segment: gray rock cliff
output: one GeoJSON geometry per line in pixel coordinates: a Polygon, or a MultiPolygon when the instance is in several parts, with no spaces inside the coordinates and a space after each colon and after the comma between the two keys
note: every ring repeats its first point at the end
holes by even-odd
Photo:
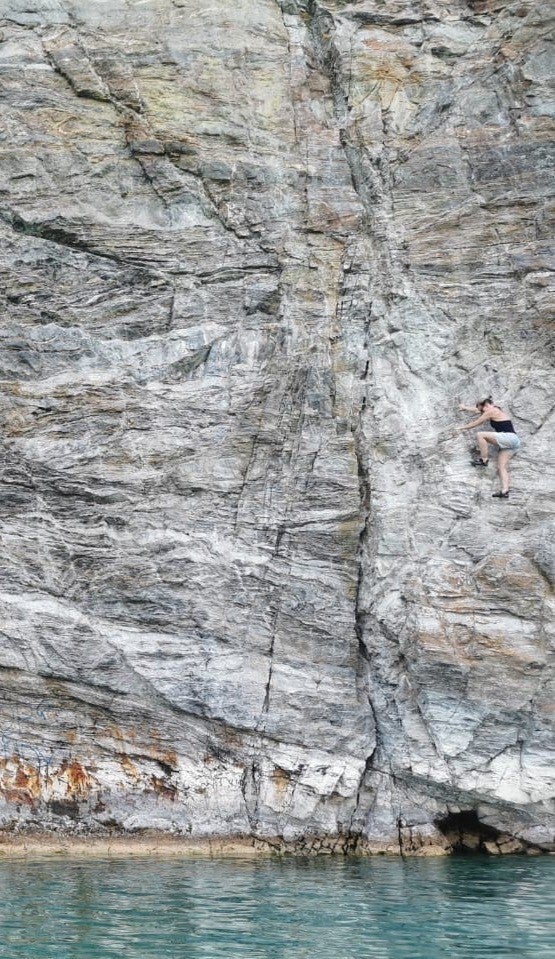
{"type": "Polygon", "coordinates": [[[247,835],[291,848],[417,852],[487,844],[491,851],[548,848],[553,839],[553,672],[553,362],[550,354],[553,58],[547,39],[554,8],[541,0],[234,0],[0,0],[1,541],[0,586],[0,823],[4,828],[102,832],[156,829],[195,837],[247,835]],[[488,392],[510,409],[524,445],[513,463],[510,501],[492,501],[496,474],[469,466],[470,434],[453,438],[460,404],[488,392]]]}

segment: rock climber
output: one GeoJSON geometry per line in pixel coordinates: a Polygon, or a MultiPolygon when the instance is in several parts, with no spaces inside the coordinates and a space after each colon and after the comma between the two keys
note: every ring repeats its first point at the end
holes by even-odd
{"type": "Polygon", "coordinates": [[[458,408],[462,411],[479,413],[478,418],[457,428],[457,432],[476,428],[489,419],[492,432],[478,431],[477,436],[477,444],[479,452],[479,456],[472,460],[472,465],[481,468],[486,468],[489,461],[489,446],[498,447],[497,469],[501,484],[501,490],[492,494],[494,498],[505,499],[509,497],[509,488],[510,484],[508,466],[509,461],[520,447],[520,440],[508,415],[494,404],[491,396],[477,402],[475,406],[466,406],[461,404],[458,408]]]}

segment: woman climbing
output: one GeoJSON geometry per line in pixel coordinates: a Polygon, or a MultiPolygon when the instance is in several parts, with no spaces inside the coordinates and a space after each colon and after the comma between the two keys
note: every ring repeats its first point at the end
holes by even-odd
{"type": "Polygon", "coordinates": [[[492,432],[486,432],[478,431],[477,436],[477,443],[480,455],[471,464],[481,469],[487,467],[489,460],[489,445],[498,448],[497,468],[501,484],[501,490],[491,495],[495,498],[509,498],[509,479],[508,464],[510,459],[520,448],[520,440],[508,415],[494,404],[490,396],[472,406],[459,405],[459,409],[463,411],[480,413],[478,418],[462,426],[457,427],[457,431],[463,431],[477,427],[489,419],[492,432]]]}

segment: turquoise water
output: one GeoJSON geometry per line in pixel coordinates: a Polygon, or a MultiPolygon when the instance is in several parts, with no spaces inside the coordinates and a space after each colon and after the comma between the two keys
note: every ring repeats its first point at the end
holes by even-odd
{"type": "Polygon", "coordinates": [[[428,959],[553,959],[555,952],[554,898],[555,858],[474,858],[427,860],[290,860],[243,862],[224,860],[33,861],[0,863],[0,956],[4,959],[217,959],[428,959]]]}

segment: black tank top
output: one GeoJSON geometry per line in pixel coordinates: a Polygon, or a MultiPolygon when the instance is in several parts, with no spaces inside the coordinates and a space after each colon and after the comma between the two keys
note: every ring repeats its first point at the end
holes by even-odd
{"type": "Polygon", "coordinates": [[[498,421],[490,420],[490,424],[492,428],[495,432],[505,432],[516,433],[513,425],[511,420],[498,421]]]}

